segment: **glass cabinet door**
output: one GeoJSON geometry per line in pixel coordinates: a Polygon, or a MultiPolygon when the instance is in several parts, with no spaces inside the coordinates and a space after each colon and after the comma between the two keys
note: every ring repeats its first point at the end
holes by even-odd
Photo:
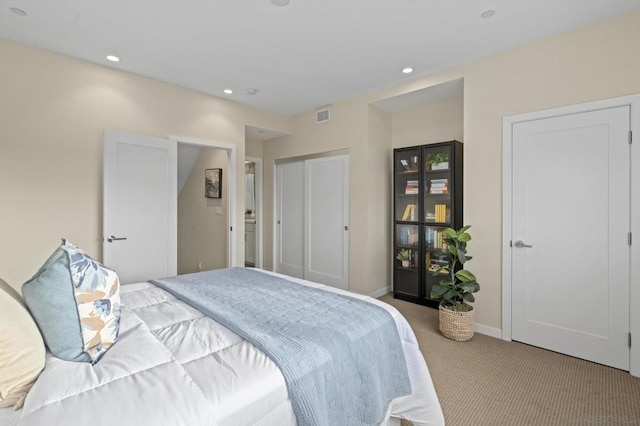
{"type": "Polygon", "coordinates": [[[395,161],[395,175],[394,179],[395,189],[395,221],[420,222],[419,214],[420,186],[420,172],[419,174],[420,149],[405,150],[396,152],[395,161]]]}
{"type": "Polygon", "coordinates": [[[394,264],[395,274],[395,291],[417,297],[419,295],[420,277],[420,263],[419,225],[396,225],[396,226],[395,235],[396,235],[395,248],[395,260],[394,264]]]}
{"type": "Polygon", "coordinates": [[[436,273],[438,267],[447,265],[448,261],[448,252],[447,247],[443,240],[443,235],[444,227],[430,226],[424,226],[425,265],[425,297],[429,299],[432,287],[442,279],[447,277],[445,273],[436,273]]]}
{"type": "Polygon", "coordinates": [[[431,223],[449,226],[452,222],[451,213],[454,206],[452,206],[452,179],[451,172],[453,161],[451,150],[451,145],[445,146],[423,147],[424,179],[425,192],[424,197],[424,222],[428,224],[431,223]]]}

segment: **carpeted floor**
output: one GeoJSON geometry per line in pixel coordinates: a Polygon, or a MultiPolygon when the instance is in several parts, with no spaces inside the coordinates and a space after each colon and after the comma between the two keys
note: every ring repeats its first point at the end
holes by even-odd
{"type": "MultiPolygon", "coordinates": [[[[640,425],[640,378],[635,378],[626,372],[516,342],[507,342],[476,333],[472,340],[465,342],[455,342],[442,336],[438,330],[438,310],[394,299],[390,294],[379,298],[396,307],[409,321],[416,335],[422,352],[427,362],[448,426],[465,425],[640,425]]],[[[409,426],[410,422],[402,422],[403,426],[409,426]]]]}

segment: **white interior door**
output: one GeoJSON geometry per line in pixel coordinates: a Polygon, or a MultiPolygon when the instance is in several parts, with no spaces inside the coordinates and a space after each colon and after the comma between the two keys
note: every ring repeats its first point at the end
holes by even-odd
{"type": "Polygon", "coordinates": [[[304,278],[313,281],[318,282],[347,290],[349,285],[349,164],[347,155],[305,160],[305,221],[304,278]]]}
{"type": "Polygon", "coordinates": [[[122,283],[128,283],[175,275],[177,271],[177,218],[177,145],[169,140],[119,132],[105,131],[104,147],[103,261],[105,265],[116,270],[122,283]]]}
{"type": "Polygon", "coordinates": [[[629,349],[628,344],[629,322],[630,250],[628,239],[630,220],[629,107],[620,107],[518,123],[513,125],[512,228],[512,339],[622,369],[629,370],[629,349]]]}
{"type": "Polygon", "coordinates": [[[277,235],[276,250],[276,271],[283,274],[299,278],[304,278],[304,258],[303,254],[304,244],[304,161],[277,164],[276,213],[276,231],[277,235]]]}

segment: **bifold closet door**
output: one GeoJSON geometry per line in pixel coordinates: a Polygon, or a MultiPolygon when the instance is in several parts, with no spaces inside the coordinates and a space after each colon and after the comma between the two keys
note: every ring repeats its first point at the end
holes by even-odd
{"type": "Polygon", "coordinates": [[[304,278],[304,258],[303,254],[304,246],[304,186],[305,168],[304,161],[277,164],[276,213],[276,232],[277,236],[276,253],[276,271],[283,274],[299,278],[304,278]]]}

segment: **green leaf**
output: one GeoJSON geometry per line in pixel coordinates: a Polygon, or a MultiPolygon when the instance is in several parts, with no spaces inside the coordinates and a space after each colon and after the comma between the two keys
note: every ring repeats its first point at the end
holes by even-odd
{"type": "Polygon", "coordinates": [[[444,286],[450,287],[453,286],[454,282],[449,279],[444,279],[439,282],[439,285],[444,286]]]}
{"type": "Polygon", "coordinates": [[[475,300],[473,294],[469,293],[464,293],[463,295],[462,293],[462,298],[467,301],[470,302],[474,302],[475,300]]]}
{"type": "Polygon", "coordinates": [[[437,285],[433,285],[430,297],[434,298],[438,298],[442,297],[443,294],[449,290],[449,288],[445,286],[437,285]]]}
{"type": "Polygon", "coordinates": [[[460,270],[456,272],[455,276],[464,282],[476,281],[476,276],[475,278],[474,274],[467,270],[460,270]]]}
{"type": "Polygon", "coordinates": [[[450,238],[454,239],[457,238],[457,234],[455,230],[451,228],[446,228],[444,231],[444,236],[450,238]]]}
{"type": "Polygon", "coordinates": [[[465,232],[465,233],[460,234],[458,238],[460,240],[458,241],[467,242],[471,240],[471,238],[470,234],[469,234],[465,232]]]}
{"type": "Polygon", "coordinates": [[[457,255],[458,257],[459,262],[462,264],[463,264],[467,261],[465,253],[461,251],[459,251],[457,255]]]}
{"type": "Polygon", "coordinates": [[[478,291],[479,291],[480,287],[478,283],[474,281],[472,282],[467,282],[460,284],[460,288],[463,292],[468,293],[474,293],[478,291]]]}
{"type": "Polygon", "coordinates": [[[459,232],[460,234],[465,232],[472,226],[468,225],[470,226],[464,226],[458,230],[458,234],[459,232]]]}
{"type": "Polygon", "coordinates": [[[448,291],[443,294],[442,298],[448,301],[455,301],[459,299],[461,297],[458,292],[452,289],[448,289],[448,291]]]}

